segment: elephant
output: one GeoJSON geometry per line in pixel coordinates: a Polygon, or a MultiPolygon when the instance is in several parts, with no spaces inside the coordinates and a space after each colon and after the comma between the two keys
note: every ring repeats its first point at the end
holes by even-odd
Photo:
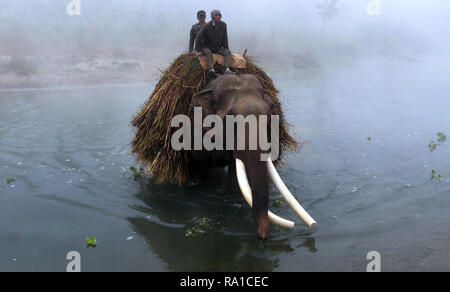
{"type": "MultiPolygon", "coordinates": [[[[279,181],[279,177],[270,159],[266,160],[261,159],[263,154],[268,154],[268,150],[264,150],[258,145],[256,149],[250,150],[250,129],[247,123],[245,127],[245,149],[238,148],[236,140],[239,131],[244,129],[237,129],[235,124],[231,130],[234,136],[234,148],[226,150],[192,150],[188,151],[189,168],[193,169],[197,168],[228,167],[228,178],[231,189],[237,191],[239,188],[252,208],[252,214],[257,226],[257,234],[259,238],[264,240],[269,237],[270,229],[269,220],[279,225],[292,228],[293,222],[285,220],[268,211],[269,197],[269,175],[290,204],[299,215],[306,213],[289,192],[283,183],[279,181]]],[[[267,129],[266,137],[271,135],[271,125],[269,121],[274,105],[270,97],[266,94],[259,80],[252,74],[232,75],[224,74],[209,82],[204,89],[192,97],[189,109],[189,117],[194,120],[195,109],[201,109],[202,120],[211,115],[216,115],[223,121],[226,117],[241,116],[245,118],[252,115],[258,118],[262,116],[270,116],[267,120],[267,128],[262,123],[260,119],[256,119],[258,124],[258,128],[267,129]]],[[[211,128],[205,128],[202,123],[196,127],[202,127],[201,133],[204,137],[211,128]]],[[[226,134],[230,129],[223,125],[223,137],[229,138],[226,134]]],[[[257,133],[258,142],[262,135],[257,133]]],[[[310,217],[310,224],[315,223],[310,217]]]]}
{"type": "MultiPolygon", "coordinates": [[[[241,115],[245,117],[249,115],[270,115],[274,105],[270,98],[264,94],[264,90],[257,78],[252,75],[246,74],[244,75],[223,75],[208,83],[205,89],[194,96],[192,99],[190,107],[190,113],[192,116],[194,107],[201,107],[203,117],[214,114],[224,119],[226,115],[241,115]]],[[[189,153],[190,167],[223,167],[228,166],[228,175],[230,186],[233,190],[237,190],[236,171],[235,159],[237,158],[244,162],[247,169],[247,173],[250,186],[252,190],[252,201],[253,203],[252,212],[258,227],[258,236],[262,239],[266,239],[269,235],[270,226],[268,216],[268,182],[266,164],[258,158],[262,151],[258,150],[253,151],[249,150],[225,150],[205,151],[193,151],[189,153]]],[[[224,137],[226,130],[224,127],[224,137]]]]}

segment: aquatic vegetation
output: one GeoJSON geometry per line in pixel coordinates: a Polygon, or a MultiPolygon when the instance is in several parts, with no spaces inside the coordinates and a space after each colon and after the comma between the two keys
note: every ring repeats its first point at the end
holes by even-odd
{"type": "Polygon", "coordinates": [[[13,178],[7,178],[6,181],[6,183],[10,184],[14,182],[16,180],[13,178]]]}
{"type": "Polygon", "coordinates": [[[140,167],[139,172],[135,167],[131,166],[130,169],[132,172],[132,176],[129,178],[133,178],[135,179],[139,178],[144,175],[145,172],[143,168],[141,168],[140,167]]]}
{"type": "Polygon", "coordinates": [[[438,144],[437,144],[433,141],[431,141],[428,146],[430,150],[430,152],[432,152],[437,149],[438,144]]]}
{"type": "Polygon", "coordinates": [[[438,138],[439,136],[439,140],[437,141],[442,142],[446,141],[447,137],[444,133],[440,132],[438,133],[437,134],[438,138]]]}
{"type": "Polygon", "coordinates": [[[370,142],[372,139],[370,136],[366,138],[368,139],[367,140],[370,142]]]}
{"type": "Polygon", "coordinates": [[[441,178],[444,177],[448,177],[450,176],[449,173],[446,173],[443,175],[437,173],[436,170],[432,170],[432,178],[430,179],[437,179],[439,182],[441,178]]]}
{"type": "Polygon", "coordinates": [[[198,225],[201,227],[211,227],[214,223],[212,219],[205,217],[203,218],[201,218],[197,220],[198,225]]]}
{"type": "Polygon", "coordinates": [[[204,234],[205,233],[212,228],[216,224],[212,219],[205,217],[201,218],[195,217],[193,219],[193,226],[189,228],[188,229],[186,233],[186,237],[194,237],[200,234],[204,234]]]}
{"type": "Polygon", "coordinates": [[[87,247],[91,247],[95,248],[97,245],[97,241],[95,237],[86,237],[86,243],[87,247]]]}
{"type": "Polygon", "coordinates": [[[277,200],[275,201],[271,204],[275,207],[279,207],[280,208],[284,206],[284,204],[281,200],[277,200]]]}
{"type": "MultiPolygon", "coordinates": [[[[447,136],[444,133],[440,132],[438,134],[437,132],[437,137],[439,137],[438,142],[445,142],[447,140],[447,136]]],[[[437,146],[441,145],[439,144],[437,144],[433,141],[431,141],[428,146],[431,152],[434,152],[432,151],[436,150],[437,146]]]]}

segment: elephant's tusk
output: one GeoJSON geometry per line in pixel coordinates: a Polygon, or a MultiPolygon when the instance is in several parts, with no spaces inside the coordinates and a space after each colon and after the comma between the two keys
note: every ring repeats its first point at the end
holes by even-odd
{"type": "Polygon", "coordinates": [[[317,227],[317,223],[304,209],[294,197],[288,189],[277,172],[275,167],[270,157],[269,157],[267,162],[268,166],[269,173],[275,185],[282,195],[287,202],[307,225],[312,228],[317,227]]]}
{"type": "MultiPolygon", "coordinates": [[[[244,197],[248,204],[252,207],[252,193],[247,177],[244,163],[240,159],[236,159],[236,169],[237,179],[242,193],[244,197]]],[[[290,229],[294,228],[295,223],[291,221],[286,220],[276,215],[269,211],[268,212],[269,220],[275,224],[286,228],[290,229]]]]}

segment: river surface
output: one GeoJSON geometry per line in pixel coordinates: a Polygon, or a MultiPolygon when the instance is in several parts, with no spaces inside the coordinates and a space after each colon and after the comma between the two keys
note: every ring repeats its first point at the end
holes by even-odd
{"type": "Polygon", "coordinates": [[[226,187],[226,170],[212,170],[200,185],[189,187],[161,186],[146,178],[133,178],[129,167],[136,164],[128,152],[133,132],[129,122],[153,89],[154,84],[0,91],[0,271],[66,271],[67,253],[75,250],[81,254],[81,271],[365,271],[369,261],[365,258],[370,251],[380,252],[382,271],[450,271],[450,178],[444,175],[450,171],[450,63],[448,58],[424,57],[398,60],[369,60],[325,70],[291,72],[288,77],[273,76],[285,100],[286,116],[295,134],[305,143],[300,153],[286,156],[286,165],[280,172],[286,184],[319,224],[318,230],[309,230],[287,205],[271,204],[282,198],[272,185],[270,210],[297,223],[294,230],[286,230],[273,226],[270,239],[263,243],[256,239],[255,225],[243,198],[229,196],[226,187]],[[198,218],[208,218],[210,225],[190,237],[188,232],[198,224],[198,218]],[[97,238],[97,248],[86,247],[86,236],[97,238]],[[438,131],[448,135],[448,141],[439,142],[438,131]],[[432,140],[437,146],[432,152],[429,145],[432,140]],[[432,170],[442,178],[432,178],[432,170]]]}

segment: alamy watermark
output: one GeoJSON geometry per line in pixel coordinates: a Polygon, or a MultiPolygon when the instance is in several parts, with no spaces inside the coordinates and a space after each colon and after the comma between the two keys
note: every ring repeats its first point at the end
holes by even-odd
{"type": "Polygon", "coordinates": [[[81,256],[79,252],[75,251],[71,251],[67,254],[66,259],[70,261],[67,265],[66,270],[68,272],[81,272],[81,256]]]}
{"type": "Polygon", "coordinates": [[[377,16],[381,15],[381,0],[371,0],[371,1],[368,5],[366,9],[369,16],[377,16]]]}
{"type": "Polygon", "coordinates": [[[375,251],[372,251],[367,254],[366,259],[371,262],[368,263],[366,271],[369,272],[381,272],[381,256],[379,252],[375,251]]]}
{"type": "Polygon", "coordinates": [[[173,118],[171,124],[171,128],[179,128],[173,134],[171,140],[171,146],[175,151],[188,150],[204,150],[208,151],[217,150],[244,150],[270,152],[261,154],[261,161],[266,161],[269,157],[273,160],[278,159],[279,153],[279,132],[280,120],[278,115],[270,115],[270,127],[268,127],[269,121],[269,116],[265,115],[249,115],[245,117],[241,115],[226,115],[224,119],[218,115],[209,115],[203,118],[202,107],[195,107],[193,119],[186,115],[178,115],[173,118]],[[270,129],[270,142],[267,134],[270,129]]]}
{"type": "MultiPolygon", "coordinates": [[[[379,252],[377,251],[371,251],[367,254],[366,258],[369,262],[366,268],[367,273],[368,272],[381,272],[381,256],[379,252]]],[[[67,254],[66,259],[70,261],[67,265],[66,270],[68,272],[81,272],[81,256],[79,252],[75,251],[71,251],[67,254]]]]}
{"type": "Polygon", "coordinates": [[[80,16],[81,14],[81,0],[73,0],[69,2],[66,8],[66,11],[69,16],[80,16]]]}

